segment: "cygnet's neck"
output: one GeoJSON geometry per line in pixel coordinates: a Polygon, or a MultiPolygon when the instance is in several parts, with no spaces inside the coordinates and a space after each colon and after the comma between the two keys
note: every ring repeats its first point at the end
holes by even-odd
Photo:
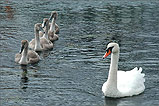
{"type": "Polygon", "coordinates": [[[39,32],[40,31],[35,29],[35,46],[34,50],[37,51],[41,51],[42,49],[40,43],[39,32]]]}
{"type": "Polygon", "coordinates": [[[49,24],[45,26],[47,27],[44,28],[44,32],[45,32],[43,36],[45,38],[48,40],[48,36],[49,24]]]}
{"type": "Polygon", "coordinates": [[[117,86],[117,76],[118,64],[119,56],[119,52],[115,53],[112,53],[111,56],[111,62],[109,72],[107,83],[108,83],[108,87],[112,87],[111,88],[118,91],[117,86]]]}
{"type": "Polygon", "coordinates": [[[28,61],[28,47],[25,47],[22,52],[22,54],[21,58],[19,62],[20,64],[27,65],[28,61]]]}
{"type": "Polygon", "coordinates": [[[51,32],[55,31],[55,18],[53,18],[51,23],[50,30],[51,32]]]}

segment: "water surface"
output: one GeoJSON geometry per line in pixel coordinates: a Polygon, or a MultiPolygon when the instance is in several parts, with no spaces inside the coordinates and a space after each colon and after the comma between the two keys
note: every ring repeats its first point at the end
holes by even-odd
{"type": "Polygon", "coordinates": [[[81,106],[158,106],[159,104],[159,46],[159,1],[155,0],[130,0],[66,0],[68,1],[62,0],[13,0],[1,0],[0,3],[0,73],[0,100],[1,106],[81,106]],[[132,97],[117,99],[104,98],[101,90],[102,84],[106,81],[109,69],[110,57],[104,60],[102,58],[105,52],[106,45],[110,40],[114,40],[118,42],[120,46],[120,55],[119,70],[130,70],[136,67],[142,67],[143,71],[146,75],[145,78],[146,80],[145,85],[146,87],[145,92],[140,95],[132,97]],[[46,52],[40,54],[41,60],[38,64],[30,65],[26,67],[18,65],[14,61],[14,56],[20,49],[20,41],[26,39],[30,41],[34,36],[33,27],[35,23],[42,22],[43,18],[50,17],[50,12],[54,10],[58,11],[58,16],[57,23],[60,27],[60,39],[54,43],[54,50],[46,52]]]}

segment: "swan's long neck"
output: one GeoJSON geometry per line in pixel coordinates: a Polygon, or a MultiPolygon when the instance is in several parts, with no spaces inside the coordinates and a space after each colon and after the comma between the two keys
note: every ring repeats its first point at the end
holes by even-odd
{"type": "Polygon", "coordinates": [[[109,87],[110,87],[117,90],[117,77],[118,63],[119,57],[119,53],[112,53],[111,56],[111,61],[109,73],[107,83],[108,81],[109,87]]]}
{"type": "Polygon", "coordinates": [[[45,32],[43,36],[44,37],[48,40],[48,36],[49,24],[47,25],[46,26],[44,30],[45,32]]]}
{"type": "Polygon", "coordinates": [[[28,47],[27,47],[23,49],[21,58],[19,62],[21,64],[22,64],[26,65],[28,62],[28,47]]]}
{"type": "Polygon", "coordinates": [[[39,30],[36,30],[35,28],[35,46],[34,50],[37,51],[41,50],[40,40],[39,35],[39,30]]]}
{"type": "Polygon", "coordinates": [[[55,31],[55,18],[53,18],[51,23],[50,30],[51,32],[55,31]]]}

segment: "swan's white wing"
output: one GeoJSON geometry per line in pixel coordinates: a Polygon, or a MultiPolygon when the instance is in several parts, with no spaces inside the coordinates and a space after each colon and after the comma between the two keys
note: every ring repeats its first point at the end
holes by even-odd
{"type": "Polygon", "coordinates": [[[142,68],[139,69],[139,71],[137,67],[132,70],[130,71],[118,71],[118,74],[117,72],[118,77],[117,81],[118,85],[117,85],[120,92],[124,93],[128,93],[125,95],[129,96],[128,95],[130,96],[138,94],[144,91],[145,87],[144,84],[145,80],[144,77],[145,75],[140,72],[142,72],[142,68]]]}

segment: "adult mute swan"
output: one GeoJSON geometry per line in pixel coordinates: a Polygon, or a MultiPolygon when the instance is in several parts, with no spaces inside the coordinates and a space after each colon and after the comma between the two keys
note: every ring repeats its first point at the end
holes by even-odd
{"type": "Polygon", "coordinates": [[[123,97],[137,95],[143,92],[145,88],[144,84],[145,80],[144,78],[145,74],[141,73],[142,72],[142,68],[139,68],[139,71],[137,67],[130,71],[118,71],[119,52],[119,45],[116,43],[109,43],[107,46],[106,52],[103,58],[105,58],[109,55],[111,54],[111,62],[110,66],[109,73],[107,81],[103,84],[102,89],[103,92],[106,97],[118,98],[123,97]]]}
{"type": "Polygon", "coordinates": [[[39,31],[42,26],[41,23],[37,23],[36,25],[35,23],[34,29],[35,35],[35,39],[32,39],[29,43],[29,48],[34,49],[32,50],[38,51],[49,50],[53,48],[53,43],[47,39],[47,34],[44,34],[46,35],[40,38],[39,35],[39,31]]]}
{"type": "Polygon", "coordinates": [[[38,62],[40,59],[39,55],[35,52],[31,50],[28,50],[28,46],[29,44],[27,40],[22,40],[21,43],[21,50],[19,54],[18,52],[15,56],[15,62],[16,62],[22,65],[26,65],[30,63],[31,64],[38,62]]]}

